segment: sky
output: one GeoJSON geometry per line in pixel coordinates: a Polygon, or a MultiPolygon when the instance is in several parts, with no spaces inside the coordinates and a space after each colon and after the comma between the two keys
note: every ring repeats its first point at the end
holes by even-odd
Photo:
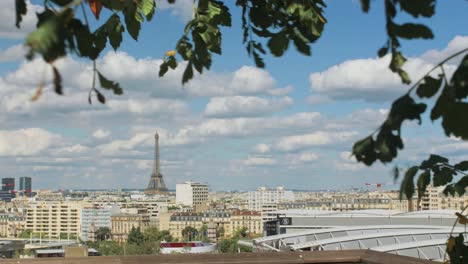
{"type": "MultiPolygon", "coordinates": [[[[439,122],[433,122],[425,115],[422,124],[404,123],[403,134],[405,148],[394,162],[385,165],[377,163],[370,167],[357,163],[350,154],[353,143],[374,131],[384,120],[393,100],[404,94],[408,87],[402,84],[397,76],[388,70],[389,57],[377,58],[376,52],[386,41],[383,7],[379,1],[372,1],[370,14],[363,14],[357,0],[326,1],[325,15],[328,21],[322,36],[312,47],[312,57],[302,56],[293,46],[280,58],[266,56],[266,69],[257,69],[242,45],[240,10],[227,1],[233,15],[233,27],[223,29],[222,56],[214,56],[211,70],[199,75],[183,87],[181,83],[182,66],[159,79],[158,70],[165,52],[173,49],[187,21],[191,19],[193,0],[177,0],[174,5],[158,0],[154,20],[144,24],[137,43],[125,33],[123,44],[117,52],[107,49],[96,62],[99,70],[109,78],[120,82],[125,92],[120,97],[106,92],[107,105],[88,104],[87,100],[92,78],[92,63],[72,56],[58,60],[55,64],[64,78],[64,96],[55,95],[51,86],[51,69],[40,59],[25,61],[24,37],[35,28],[35,12],[41,10],[41,1],[29,2],[27,14],[19,31],[14,26],[14,1],[0,1],[0,177],[33,177],[33,189],[79,189],[146,188],[151,172],[155,131],[159,132],[162,173],[169,188],[174,189],[176,183],[191,180],[209,184],[212,190],[251,190],[261,186],[284,186],[289,189],[305,190],[363,188],[365,183],[383,183],[385,188],[399,188],[389,174],[394,165],[406,167],[419,163],[432,153],[439,153],[456,162],[468,158],[468,143],[444,135],[439,122]],[[42,78],[46,80],[46,90],[38,101],[31,103],[30,99],[42,78]]],[[[450,54],[468,46],[468,27],[465,15],[467,0],[437,1],[436,14],[432,19],[419,19],[432,28],[435,36],[433,40],[402,41],[403,51],[409,58],[405,68],[415,81],[435,64],[450,54]]],[[[110,14],[103,12],[99,21],[90,16],[92,29],[110,14]]],[[[459,59],[446,64],[446,71],[452,74],[459,59]]],[[[415,21],[410,17],[401,15],[396,21],[415,21]]]]}

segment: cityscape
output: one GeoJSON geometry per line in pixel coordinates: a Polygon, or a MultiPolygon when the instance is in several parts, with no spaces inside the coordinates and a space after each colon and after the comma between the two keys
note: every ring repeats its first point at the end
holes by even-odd
{"type": "MultiPolygon", "coordinates": [[[[140,251],[126,245],[132,245],[138,237],[148,235],[159,236],[157,252],[162,254],[177,253],[254,252],[285,250],[280,243],[285,243],[295,250],[325,250],[336,249],[337,243],[343,247],[338,238],[349,241],[352,233],[342,236],[343,230],[350,229],[356,234],[366,235],[378,242],[367,246],[377,248],[382,242],[388,247],[398,242],[385,241],[384,235],[403,239],[411,235],[413,241],[429,242],[428,247],[422,249],[427,259],[437,259],[444,255],[442,247],[452,226],[457,219],[454,213],[468,205],[468,195],[451,197],[443,194],[443,187],[428,187],[419,203],[416,196],[412,201],[400,198],[400,191],[383,190],[381,184],[366,184],[365,188],[351,191],[292,191],[282,186],[271,188],[260,186],[254,191],[210,191],[209,184],[188,181],[176,184],[175,192],[167,189],[160,166],[159,137],[155,132],[154,158],[148,186],[140,191],[106,190],[87,191],[59,190],[35,190],[32,177],[20,177],[18,187],[15,178],[2,178],[0,225],[0,236],[3,243],[10,242],[9,246],[2,249],[3,257],[12,257],[22,251],[24,258],[64,256],[65,252],[62,248],[80,245],[89,245],[87,255],[149,254],[154,251],[140,251]],[[112,242],[115,250],[105,251],[107,244],[112,242]],[[324,234],[326,238],[318,239],[315,233],[324,234]],[[315,236],[317,240],[310,242],[310,236],[315,236]],[[338,241],[327,242],[334,237],[338,241]],[[375,237],[375,232],[382,233],[375,237]]],[[[347,244],[348,249],[360,249],[365,242],[359,241],[358,235],[353,244],[347,244]]],[[[414,252],[409,249],[403,255],[413,256],[414,252]]]]}
{"type": "Polygon", "coordinates": [[[407,0],[235,0],[0,0],[0,264],[318,264],[345,263],[368,264],[468,264],[468,60],[467,1],[407,0]]]}

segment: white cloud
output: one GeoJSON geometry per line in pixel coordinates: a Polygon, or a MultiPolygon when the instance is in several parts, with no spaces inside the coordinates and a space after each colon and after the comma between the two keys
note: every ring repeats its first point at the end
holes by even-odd
{"type": "Polygon", "coordinates": [[[340,170],[349,171],[355,171],[363,169],[367,167],[361,163],[358,163],[354,156],[351,155],[352,153],[348,151],[344,151],[339,154],[340,159],[336,161],[335,162],[335,167],[340,170]]]}
{"type": "Polygon", "coordinates": [[[286,155],[286,160],[292,165],[299,165],[316,161],[319,159],[319,155],[315,154],[317,153],[307,152],[302,152],[298,153],[290,154],[286,155]]]}
{"type": "Polygon", "coordinates": [[[40,128],[26,128],[28,129],[12,130],[0,130],[0,156],[21,156],[34,155],[39,153],[47,149],[52,146],[60,143],[61,137],[40,128]]]}
{"type": "Polygon", "coordinates": [[[24,57],[26,53],[26,49],[24,45],[22,44],[18,44],[13,46],[12,46],[3,51],[0,51],[0,62],[4,62],[17,61],[24,59],[24,57]]]}
{"type": "Polygon", "coordinates": [[[93,132],[93,137],[98,139],[102,139],[107,137],[112,133],[108,130],[100,129],[97,130],[93,132]]]}
{"type": "Polygon", "coordinates": [[[262,143],[261,144],[257,144],[253,149],[254,152],[259,153],[268,153],[270,150],[270,146],[266,144],[262,143]]]}
{"type": "Polygon", "coordinates": [[[185,102],[180,100],[162,99],[154,99],[149,98],[145,99],[140,99],[118,100],[110,100],[107,104],[111,111],[116,112],[122,112],[127,113],[127,112],[139,114],[169,113],[178,114],[184,113],[188,111],[188,107],[185,102]]]}
{"type": "Polygon", "coordinates": [[[222,118],[225,117],[242,117],[261,116],[273,113],[293,104],[293,99],[289,97],[285,97],[278,99],[277,98],[269,99],[251,96],[233,96],[231,97],[217,97],[211,98],[204,111],[205,116],[210,117],[222,118]]]}
{"type": "Polygon", "coordinates": [[[25,37],[27,33],[31,32],[35,29],[37,20],[36,13],[44,9],[40,6],[29,3],[31,2],[27,0],[27,14],[28,15],[24,16],[19,29],[15,27],[16,20],[15,5],[15,1],[6,1],[2,0],[4,1],[0,1],[0,37],[5,38],[21,38],[25,37]]]}
{"type": "Polygon", "coordinates": [[[281,138],[277,143],[276,146],[277,149],[283,151],[293,151],[306,148],[317,146],[321,146],[339,143],[340,142],[344,142],[350,140],[358,134],[355,132],[327,132],[319,131],[314,133],[299,135],[289,136],[281,138]]]}
{"type": "MultiPolygon", "coordinates": [[[[408,90],[409,86],[402,84],[400,77],[388,69],[390,61],[390,55],[387,55],[382,58],[374,58],[349,60],[337,65],[332,66],[324,71],[311,73],[309,77],[310,87],[315,96],[327,97],[332,99],[345,100],[355,100],[378,101],[393,100],[408,90]]],[[[432,50],[419,57],[409,58],[405,64],[404,68],[413,80],[417,80],[428,72],[434,66],[436,61],[466,46],[468,42],[468,37],[456,36],[443,51],[432,50]]],[[[455,65],[446,65],[445,69],[449,76],[455,71],[455,65]]],[[[437,71],[432,74],[439,74],[437,71]]],[[[309,99],[314,101],[314,98],[309,99]]]]}
{"type": "MultiPolygon", "coordinates": [[[[447,47],[442,50],[435,50],[437,49],[430,50],[424,53],[421,57],[423,59],[433,63],[438,63],[449,56],[455,53],[464,49],[468,46],[468,36],[457,36],[448,43],[447,47]]],[[[458,57],[460,58],[449,61],[449,63],[453,63],[460,60],[463,57],[461,56],[458,57]]]]}
{"type": "Polygon", "coordinates": [[[269,166],[277,164],[277,160],[273,158],[267,157],[263,157],[249,156],[244,162],[245,165],[250,166],[269,166]]]}
{"type": "Polygon", "coordinates": [[[180,17],[184,22],[190,20],[193,16],[194,1],[192,0],[178,0],[174,2],[176,3],[171,4],[166,1],[168,0],[157,0],[157,8],[163,10],[171,10],[171,14],[175,16],[180,17]]]}

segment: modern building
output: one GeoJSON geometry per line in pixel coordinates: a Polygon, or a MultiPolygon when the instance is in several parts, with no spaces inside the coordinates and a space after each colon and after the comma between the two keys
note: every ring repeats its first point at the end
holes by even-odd
{"type": "Polygon", "coordinates": [[[231,214],[230,227],[231,225],[231,234],[235,234],[236,231],[243,228],[247,229],[249,235],[259,235],[263,234],[263,226],[262,217],[261,213],[256,211],[243,210],[241,211],[236,211],[231,214]]]}
{"type": "Polygon", "coordinates": [[[200,207],[204,205],[208,202],[208,189],[209,189],[208,185],[189,181],[181,184],[176,184],[176,203],[181,205],[190,206],[195,208],[200,207]]]}
{"type": "MultiPolygon", "coordinates": [[[[452,226],[458,222],[453,210],[429,211],[423,211],[404,213],[385,210],[361,210],[342,212],[324,211],[286,210],[278,213],[278,223],[279,234],[253,239],[253,250],[258,251],[306,251],[324,251],[333,250],[334,254],[339,254],[339,250],[369,250],[442,262],[444,260],[447,240],[452,233],[464,233],[465,229],[463,225],[452,226]]],[[[468,237],[465,233],[466,240],[468,237]]]]}
{"type": "Polygon", "coordinates": [[[15,189],[15,178],[2,178],[2,191],[14,191],[15,189]]]}
{"type": "Polygon", "coordinates": [[[95,233],[99,228],[103,228],[105,227],[111,229],[111,215],[119,212],[119,207],[115,205],[116,206],[95,207],[97,206],[86,207],[81,210],[80,224],[81,228],[81,234],[80,238],[84,241],[89,241],[87,240],[94,241],[95,239],[95,233]]]}
{"type": "Polygon", "coordinates": [[[282,187],[277,187],[273,189],[269,189],[265,187],[259,187],[256,191],[252,191],[248,193],[248,209],[254,211],[262,211],[262,209],[269,207],[276,208],[280,202],[289,201],[294,201],[294,193],[291,191],[287,191],[282,187]]]}
{"type": "Polygon", "coordinates": [[[129,234],[132,228],[140,228],[141,231],[144,231],[148,227],[150,223],[150,217],[146,214],[136,214],[122,213],[119,213],[111,215],[111,227],[112,239],[120,243],[126,242],[129,234]]]}
{"type": "Polygon", "coordinates": [[[31,177],[20,177],[19,182],[19,191],[22,192],[27,193],[31,193],[32,189],[32,181],[31,177]]]}
{"type": "Polygon", "coordinates": [[[65,202],[43,202],[29,203],[26,212],[26,222],[25,229],[28,229],[44,238],[77,238],[81,235],[80,231],[81,229],[80,225],[81,223],[80,219],[83,203],[78,201],[67,201],[65,202]]]}

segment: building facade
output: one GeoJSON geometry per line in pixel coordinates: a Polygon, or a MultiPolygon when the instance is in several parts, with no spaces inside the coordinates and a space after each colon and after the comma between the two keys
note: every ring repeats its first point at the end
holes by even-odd
{"type": "Polygon", "coordinates": [[[86,207],[81,210],[81,215],[80,219],[81,223],[81,234],[80,238],[84,241],[95,241],[95,231],[100,228],[107,228],[111,229],[111,215],[117,213],[119,210],[118,206],[113,206],[97,207],[94,206],[90,207],[86,207]]]}
{"type": "Polygon", "coordinates": [[[208,185],[203,184],[189,181],[181,184],[176,184],[176,203],[182,205],[191,206],[195,208],[204,206],[208,201],[208,189],[209,189],[208,185]]]}
{"type": "Polygon", "coordinates": [[[29,203],[26,212],[26,222],[25,229],[29,229],[34,233],[36,233],[45,238],[72,238],[79,237],[81,228],[80,223],[81,210],[84,205],[80,202],[76,202],[69,201],[65,202],[49,202],[29,203]]]}
{"type": "Polygon", "coordinates": [[[248,209],[254,211],[262,211],[262,209],[269,207],[273,208],[277,208],[277,206],[280,202],[289,201],[294,201],[294,193],[291,191],[287,191],[282,187],[277,187],[273,189],[269,189],[265,187],[259,187],[256,191],[252,191],[248,193],[248,209]]]}
{"type": "Polygon", "coordinates": [[[32,191],[32,181],[31,177],[20,177],[19,182],[19,191],[23,192],[24,193],[31,193],[32,191]]]}
{"type": "Polygon", "coordinates": [[[122,213],[119,213],[111,215],[111,225],[112,239],[120,243],[126,242],[128,238],[128,234],[129,234],[132,228],[140,228],[141,231],[144,231],[148,227],[150,223],[150,219],[149,215],[145,214],[136,214],[122,213]]]}
{"type": "Polygon", "coordinates": [[[247,229],[249,235],[261,235],[263,232],[263,226],[262,217],[261,213],[256,211],[243,210],[241,211],[236,211],[231,214],[230,227],[231,225],[231,234],[235,234],[235,232],[243,228],[247,229]]]}

